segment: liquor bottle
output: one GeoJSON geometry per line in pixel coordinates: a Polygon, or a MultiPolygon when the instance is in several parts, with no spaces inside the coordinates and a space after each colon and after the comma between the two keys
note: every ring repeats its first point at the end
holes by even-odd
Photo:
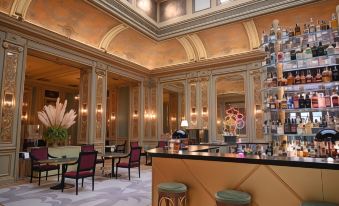
{"type": "Polygon", "coordinates": [[[333,30],[337,29],[338,25],[337,16],[336,18],[336,13],[332,13],[331,26],[331,27],[333,30]]]}
{"type": "Polygon", "coordinates": [[[339,54],[339,42],[336,42],[335,51],[334,49],[334,54],[339,54]]]}
{"type": "MultiPolygon", "coordinates": [[[[273,149],[271,145],[269,144],[266,150],[266,155],[268,156],[272,156],[273,154],[273,149]]],[[[273,143],[272,142],[272,144],[273,144],[273,143]]]]}
{"type": "Polygon", "coordinates": [[[324,93],[317,93],[318,99],[318,107],[321,108],[325,108],[326,106],[324,93]]]}
{"type": "Polygon", "coordinates": [[[311,100],[308,94],[306,94],[305,103],[305,108],[311,108],[311,100]]]}
{"type": "Polygon", "coordinates": [[[263,44],[267,44],[268,42],[268,36],[266,32],[265,33],[265,29],[262,33],[262,42],[263,44]]]}
{"type": "Polygon", "coordinates": [[[312,82],[313,76],[312,78],[311,71],[309,70],[307,70],[306,81],[306,83],[312,83],[312,82]]]}
{"type": "Polygon", "coordinates": [[[322,20],[321,23],[321,27],[320,25],[321,31],[323,31],[327,30],[327,26],[328,28],[326,21],[322,20]]]}
{"type": "Polygon", "coordinates": [[[317,23],[315,27],[316,32],[321,32],[321,24],[320,20],[317,20],[317,23]]]}
{"type": "Polygon", "coordinates": [[[331,107],[331,98],[328,91],[326,91],[325,95],[324,99],[325,97],[325,106],[327,107],[331,107]]]}
{"type": "Polygon", "coordinates": [[[286,94],[284,94],[280,104],[280,108],[283,109],[287,109],[288,108],[287,103],[287,101],[286,94]]]}
{"type": "Polygon", "coordinates": [[[328,70],[329,82],[332,82],[333,81],[332,77],[333,79],[332,74],[333,76],[332,68],[330,67],[327,68],[328,70]]]}
{"type": "Polygon", "coordinates": [[[291,27],[290,29],[289,27],[289,37],[291,37],[295,36],[294,32],[291,27]]]}
{"type": "Polygon", "coordinates": [[[276,34],[277,40],[281,40],[282,34],[281,28],[279,25],[277,28],[276,34]]]}
{"type": "Polygon", "coordinates": [[[306,24],[304,24],[304,27],[303,34],[309,34],[309,26],[306,24]]]}
{"type": "Polygon", "coordinates": [[[267,76],[266,83],[267,87],[272,87],[272,74],[270,71],[268,74],[267,72],[267,76]]]}
{"type": "Polygon", "coordinates": [[[332,81],[339,81],[339,75],[338,66],[337,66],[333,69],[332,74],[332,81]]]}
{"type": "MultiPolygon", "coordinates": [[[[312,50],[309,45],[308,43],[307,46],[304,50],[303,53],[303,58],[305,59],[312,58],[312,50]]],[[[338,52],[339,54],[339,50],[338,48],[338,52]]]]}
{"type": "Polygon", "coordinates": [[[291,55],[289,51],[288,51],[284,53],[284,61],[290,61],[291,59],[291,55]]]}
{"type": "Polygon", "coordinates": [[[285,27],[283,27],[282,30],[282,38],[286,38],[288,35],[287,31],[285,27]]]}
{"type": "Polygon", "coordinates": [[[287,108],[290,109],[294,109],[294,105],[293,98],[292,96],[287,96],[287,108]]]}
{"type": "Polygon", "coordinates": [[[330,82],[330,78],[328,69],[327,68],[327,67],[323,70],[322,75],[322,81],[326,83],[329,82],[330,82]]]}
{"type": "Polygon", "coordinates": [[[282,86],[286,86],[287,84],[287,77],[286,79],[285,75],[283,75],[281,83],[282,86]]]}
{"type": "Polygon", "coordinates": [[[291,119],[291,126],[290,133],[293,134],[297,134],[297,127],[296,120],[292,119],[291,119]]]}
{"type": "Polygon", "coordinates": [[[295,36],[301,35],[301,30],[299,25],[297,24],[296,23],[295,30],[295,36]]]}
{"type": "Polygon", "coordinates": [[[295,109],[298,109],[299,107],[299,96],[296,94],[294,94],[293,99],[293,105],[295,109]]]}
{"type": "Polygon", "coordinates": [[[304,75],[304,71],[301,71],[301,75],[300,78],[301,84],[305,84],[306,82],[306,76],[304,75]]]}
{"type": "Polygon", "coordinates": [[[334,90],[331,97],[331,106],[334,107],[338,107],[339,105],[339,99],[338,95],[335,90],[334,90]]]}
{"type": "Polygon", "coordinates": [[[331,43],[328,48],[326,50],[327,55],[334,55],[335,51],[335,49],[331,43]]]}
{"type": "Polygon", "coordinates": [[[312,57],[317,57],[318,55],[318,49],[315,44],[314,44],[312,48],[311,49],[312,53],[312,57]]]}
{"type": "Polygon", "coordinates": [[[313,20],[313,18],[310,18],[309,31],[309,33],[313,33],[317,31],[316,30],[313,20]]]}
{"type": "Polygon", "coordinates": [[[274,101],[275,103],[275,108],[278,108],[276,109],[280,108],[280,100],[278,99],[278,95],[275,95],[274,101]]]}
{"type": "Polygon", "coordinates": [[[279,62],[283,62],[284,60],[284,53],[280,51],[279,51],[277,55],[277,61],[279,62]]]}
{"type": "Polygon", "coordinates": [[[317,49],[317,56],[321,56],[325,55],[325,50],[323,46],[321,41],[320,40],[319,45],[317,49]]]}
{"type": "Polygon", "coordinates": [[[287,81],[287,85],[293,85],[294,83],[294,78],[291,72],[288,73],[287,81]]]}
{"type": "Polygon", "coordinates": [[[303,58],[303,54],[299,45],[298,48],[296,50],[296,59],[298,60],[302,60],[303,58]]]}
{"type": "Polygon", "coordinates": [[[273,73],[272,82],[272,87],[277,87],[277,73],[275,72],[273,73]]]}
{"type": "Polygon", "coordinates": [[[320,69],[317,69],[317,73],[315,77],[315,82],[322,82],[322,76],[320,72],[320,69]]]}
{"type": "Polygon", "coordinates": [[[290,124],[288,122],[289,119],[287,118],[285,119],[284,130],[284,134],[290,134],[290,124]]]}
{"type": "Polygon", "coordinates": [[[316,93],[315,92],[312,96],[311,103],[311,108],[319,108],[319,106],[318,97],[316,93]]]}
{"type": "Polygon", "coordinates": [[[301,78],[298,71],[296,71],[295,84],[301,84],[301,78]]]}
{"type": "Polygon", "coordinates": [[[299,102],[299,107],[297,108],[305,108],[305,100],[303,95],[301,93],[298,100],[299,102]]]}
{"type": "Polygon", "coordinates": [[[291,50],[290,53],[290,59],[292,60],[296,60],[296,50],[291,50]]]}
{"type": "Polygon", "coordinates": [[[277,129],[277,134],[281,135],[284,134],[284,128],[281,122],[280,121],[279,119],[277,129]]]}

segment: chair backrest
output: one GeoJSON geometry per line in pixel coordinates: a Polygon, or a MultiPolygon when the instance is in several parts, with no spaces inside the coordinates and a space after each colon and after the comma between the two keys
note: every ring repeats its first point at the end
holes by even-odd
{"type": "Polygon", "coordinates": [[[95,171],[97,155],[97,151],[92,151],[88,152],[80,152],[79,155],[78,163],[77,172],[84,171],[92,170],[95,171]]]}
{"type": "Polygon", "coordinates": [[[94,146],[93,144],[89,144],[85,145],[81,145],[81,151],[84,152],[88,152],[95,151],[94,146]]]}
{"type": "Polygon", "coordinates": [[[159,148],[163,148],[168,145],[168,142],[166,141],[158,141],[158,146],[157,147],[159,148]]]}
{"type": "Polygon", "coordinates": [[[115,152],[120,153],[125,153],[126,149],[126,141],[123,142],[125,143],[118,145],[116,145],[115,152]]]}
{"type": "Polygon", "coordinates": [[[39,147],[37,148],[31,148],[30,155],[37,160],[44,160],[48,159],[48,147],[39,147]]]}
{"type": "Polygon", "coordinates": [[[131,140],[130,145],[131,148],[138,147],[139,147],[138,141],[132,141],[131,140]]]}
{"type": "Polygon", "coordinates": [[[129,160],[129,163],[140,162],[141,152],[142,148],[140,147],[135,147],[131,148],[129,160]]]}

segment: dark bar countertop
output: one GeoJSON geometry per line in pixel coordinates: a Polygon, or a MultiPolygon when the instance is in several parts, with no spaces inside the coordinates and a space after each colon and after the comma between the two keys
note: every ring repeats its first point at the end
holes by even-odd
{"type": "Polygon", "coordinates": [[[169,158],[199,160],[212,161],[229,162],[242,163],[253,164],[272,165],[281,166],[298,167],[307,168],[330,169],[339,170],[339,159],[332,160],[332,161],[326,158],[320,158],[298,157],[281,157],[269,156],[249,155],[226,153],[220,153],[206,152],[211,149],[215,149],[219,147],[216,146],[205,146],[193,145],[184,150],[174,151],[166,149],[160,148],[151,149],[146,152],[152,157],[169,158]]]}

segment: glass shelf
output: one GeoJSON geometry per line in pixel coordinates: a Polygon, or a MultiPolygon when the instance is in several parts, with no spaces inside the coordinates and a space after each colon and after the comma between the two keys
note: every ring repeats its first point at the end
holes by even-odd
{"type": "Polygon", "coordinates": [[[275,87],[267,88],[263,89],[262,92],[276,92],[280,90],[282,90],[286,92],[290,92],[303,91],[310,92],[314,91],[325,90],[330,89],[336,86],[339,86],[339,81],[333,81],[335,82],[331,82],[325,83],[324,82],[318,83],[312,83],[306,84],[292,85],[275,87]]]}
{"type": "Polygon", "coordinates": [[[311,69],[323,67],[328,67],[335,66],[339,65],[339,61],[336,60],[339,59],[339,54],[334,54],[332,55],[327,55],[316,57],[309,58],[296,60],[292,60],[288,61],[280,62],[277,64],[282,64],[283,68],[283,72],[294,71],[298,70],[311,69]]]}
{"type": "Polygon", "coordinates": [[[264,111],[271,112],[277,112],[282,111],[291,113],[292,112],[317,112],[328,111],[339,112],[339,107],[328,107],[324,108],[307,108],[291,109],[267,109],[264,111]]]}

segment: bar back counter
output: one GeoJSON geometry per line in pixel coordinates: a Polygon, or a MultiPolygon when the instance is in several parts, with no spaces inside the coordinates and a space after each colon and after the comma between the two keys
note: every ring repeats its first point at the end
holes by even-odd
{"type": "Polygon", "coordinates": [[[273,157],[253,155],[249,156],[236,154],[207,152],[216,147],[206,146],[191,146],[186,150],[176,152],[159,148],[154,149],[147,151],[152,157],[152,205],[157,206],[157,187],[158,183],[175,181],[183,183],[188,186],[188,205],[193,206],[211,206],[216,205],[214,194],[218,191],[226,189],[233,189],[247,192],[252,195],[252,206],[299,206],[302,201],[310,200],[315,201],[327,201],[339,204],[339,160],[330,161],[322,158],[301,158],[273,157]]]}

